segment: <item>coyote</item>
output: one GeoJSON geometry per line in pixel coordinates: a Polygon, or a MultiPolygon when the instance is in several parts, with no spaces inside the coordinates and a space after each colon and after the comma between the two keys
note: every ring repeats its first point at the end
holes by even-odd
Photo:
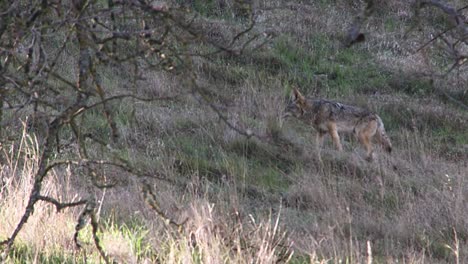
{"type": "Polygon", "coordinates": [[[295,87],[292,92],[292,98],[286,109],[285,117],[292,115],[301,120],[313,126],[317,131],[317,145],[319,149],[323,143],[324,136],[329,133],[336,148],[342,152],[342,146],[340,142],[339,132],[352,132],[364,146],[367,152],[366,160],[371,161],[373,158],[372,138],[375,137],[381,144],[386,151],[390,153],[392,149],[392,145],[389,138],[386,134],[383,123],[380,117],[376,114],[364,109],[339,103],[332,101],[322,99],[316,100],[305,98],[295,87]]]}

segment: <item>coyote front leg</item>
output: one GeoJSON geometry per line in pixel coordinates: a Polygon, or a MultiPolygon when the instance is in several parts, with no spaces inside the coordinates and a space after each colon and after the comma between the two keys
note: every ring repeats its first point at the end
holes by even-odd
{"type": "Polygon", "coordinates": [[[368,161],[372,161],[373,157],[373,150],[371,142],[371,138],[366,135],[366,134],[363,133],[359,135],[359,139],[360,141],[364,146],[366,150],[367,154],[366,160],[368,161]]]}
{"type": "Polygon", "coordinates": [[[322,146],[324,141],[324,138],[326,134],[327,133],[319,130],[316,136],[316,145],[319,150],[322,146]]]}
{"type": "Polygon", "coordinates": [[[336,147],[338,151],[342,151],[343,149],[341,144],[339,134],[338,136],[337,126],[335,122],[331,122],[327,124],[328,131],[332,138],[332,140],[336,147]]]}
{"type": "Polygon", "coordinates": [[[322,163],[321,153],[321,149],[324,141],[324,138],[326,134],[327,133],[321,130],[318,130],[317,134],[316,135],[316,151],[318,158],[319,162],[322,163]]]}

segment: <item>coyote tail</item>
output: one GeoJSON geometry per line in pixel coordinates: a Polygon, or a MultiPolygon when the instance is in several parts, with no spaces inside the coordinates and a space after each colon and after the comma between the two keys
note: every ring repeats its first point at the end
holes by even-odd
{"type": "Polygon", "coordinates": [[[377,130],[377,136],[381,144],[385,150],[389,153],[391,153],[392,149],[392,145],[390,140],[385,131],[384,125],[380,117],[377,116],[378,125],[377,130]]]}

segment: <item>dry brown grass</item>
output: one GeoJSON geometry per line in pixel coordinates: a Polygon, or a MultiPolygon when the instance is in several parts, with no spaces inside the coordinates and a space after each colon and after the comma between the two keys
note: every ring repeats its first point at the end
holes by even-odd
{"type": "Polygon", "coordinates": [[[251,215],[245,215],[234,208],[223,208],[223,203],[212,204],[203,198],[192,202],[186,214],[190,219],[184,230],[178,234],[170,234],[160,243],[175,245],[169,248],[172,252],[165,253],[161,260],[165,263],[195,262],[199,261],[203,263],[271,263],[281,261],[287,261],[291,256],[290,244],[279,224],[279,217],[266,220],[257,220],[251,215]]]}
{"type": "MultiPolygon", "coordinates": [[[[430,261],[450,263],[457,258],[466,259],[467,252],[460,245],[460,234],[466,234],[468,224],[463,215],[466,210],[466,182],[464,178],[468,169],[466,162],[452,162],[440,157],[437,148],[428,136],[417,132],[408,132],[400,131],[405,141],[400,143],[390,158],[382,152],[375,164],[360,162],[355,156],[360,153],[324,154],[324,164],[323,168],[308,167],[295,178],[286,197],[287,205],[310,217],[298,216],[296,210],[289,211],[293,217],[286,214],[285,224],[301,234],[296,244],[310,255],[317,254],[325,258],[338,259],[355,258],[352,263],[364,263],[366,254],[366,241],[370,241],[375,255],[396,261],[401,258],[412,263],[430,261]],[[452,251],[454,245],[458,245],[458,251],[452,251]]],[[[313,143],[303,146],[314,150],[313,143]]]]}
{"type": "MultiPolygon", "coordinates": [[[[110,258],[121,263],[150,263],[156,260],[166,263],[188,263],[192,262],[215,263],[227,262],[242,263],[271,263],[281,260],[285,261],[292,256],[291,244],[279,224],[279,216],[270,216],[270,220],[258,219],[235,209],[240,204],[221,202],[215,205],[199,195],[206,187],[204,182],[192,181],[191,191],[182,198],[176,188],[157,188],[163,210],[170,216],[180,220],[189,219],[184,228],[178,231],[169,227],[142,202],[139,196],[139,191],[132,182],[125,182],[126,188],[117,187],[108,191],[98,191],[94,194],[101,204],[98,210],[111,219],[118,220],[120,224],[103,220],[100,234],[103,247],[110,258]],[[191,203],[179,208],[175,205],[182,199],[191,203]],[[137,232],[121,223],[127,223],[133,226],[137,220],[137,232]]],[[[20,233],[13,252],[19,252],[6,258],[7,261],[50,262],[57,260],[66,262],[74,260],[80,262],[99,262],[99,256],[91,241],[90,229],[83,231],[79,237],[84,243],[84,248],[79,251],[73,241],[74,228],[80,211],[76,208],[56,212],[51,204],[39,203],[35,208],[34,214],[20,233]],[[19,249],[24,246],[25,252],[19,249]]],[[[0,205],[1,219],[0,237],[7,238],[23,214],[33,183],[33,177],[40,149],[34,136],[29,136],[24,130],[22,140],[9,149],[4,149],[3,157],[6,162],[2,167],[1,176],[3,183],[0,193],[2,199],[0,205]]],[[[77,188],[69,170],[51,172],[44,184],[42,195],[53,197],[61,201],[74,201],[82,195],[89,195],[86,185],[77,188]]],[[[234,189],[221,198],[237,194],[234,189]]],[[[230,197],[228,201],[236,201],[239,197],[230,197]]]]}
{"type": "MultiPolygon", "coordinates": [[[[4,146],[2,156],[4,162],[1,167],[0,174],[1,178],[4,183],[0,192],[0,213],[2,216],[0,219],[0,236],[3,239],[9,236],[16,226],[23,214],[34,182],[34,176],[40,151],[40,147],[34,135],[27,135],[24,130],[20,141],[10,146],[4,146]]],[[[46,255],[51,255],[55,254],[57,250],[66,252],[73,251],[74,246],[72,236],[74,229],[74,222],[79,212],[75,210],[65,210],[61,213],[56,213],[52,205],[40,202],[36,207],[34,215],[28,222],[21,232],[18,238],[18,244],[27,246],[31,248],[31,254],[36,255],[40,253],[46,255]]],[[[64,171],[60,173],[52,173],[47,181],[44,182],[43,194],[60,199],[74,200],[78,198],[72,188],[68,183],[71,176],[70,172],[64,171]]]]}
{"type": "MultiPolygon", "coordinates": [[[[99,262],[99,255],[91,241],[91,231],[87,228],[78,238],[84,242],[84,249],[78,250],[73,240],[73,236],[81,208],[67,208],[57,212],[53,205],[45,202],[38,202],[34,209],[34,213],[20,232],[11,255],[1,257],[8,263],[16,263],[16,261],[31,263],[38,263],[59,261],[60,262],[84,262],[88,261],[99,262]]],[[[35,136],[26,133],[26,124],[19,141],[9,146],[3,146],[1,156],[3,163],[0,169],[0,177],[2,181],[2,187],[0,191],[0,238],[4,239],[10,236],[23,215],[34,183],[34,178],[41,149],[35,136]]],[[[77,201],[83,196],[89,195],[82,181],[77,188],[77,180],[70,168],[62,170],[52,170],[43,184],[41,195],[54,198],[60,201],[77,201]]],[[[107,252],[114,258],[126,259],[125,263],[136,263],[136,254],[131,249],[130,239],[113,230],[108,229],[103,231],[103,243],[107,252]]],[[[103,203],[106,196],[101,193],[97,194],[103,203]]]]}

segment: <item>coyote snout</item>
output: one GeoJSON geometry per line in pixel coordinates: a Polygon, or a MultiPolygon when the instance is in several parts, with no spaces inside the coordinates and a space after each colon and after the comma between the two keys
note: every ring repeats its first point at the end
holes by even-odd
{"type": "Polygon", "coordinates": [[[367,110],[360,108],[322,99],[316,100],[312,100],[304,97],[295,87],[292,92],[291,100],[286,107],[284,117],[293,116],[314,127],[317,131],[317,145],[319,149],[323,142],[324,136],[328,133],[331,137],[334,144],[339,151],[343,151],[338,132],[345,132],[354,133],[361,144],[363,144],[367,152],[367,161],[373,160],[373,150],[372,141],[374,137],[389,154],[393,148],[389,138],[386,134],[382,120],[378,115],[367,110]]]}

